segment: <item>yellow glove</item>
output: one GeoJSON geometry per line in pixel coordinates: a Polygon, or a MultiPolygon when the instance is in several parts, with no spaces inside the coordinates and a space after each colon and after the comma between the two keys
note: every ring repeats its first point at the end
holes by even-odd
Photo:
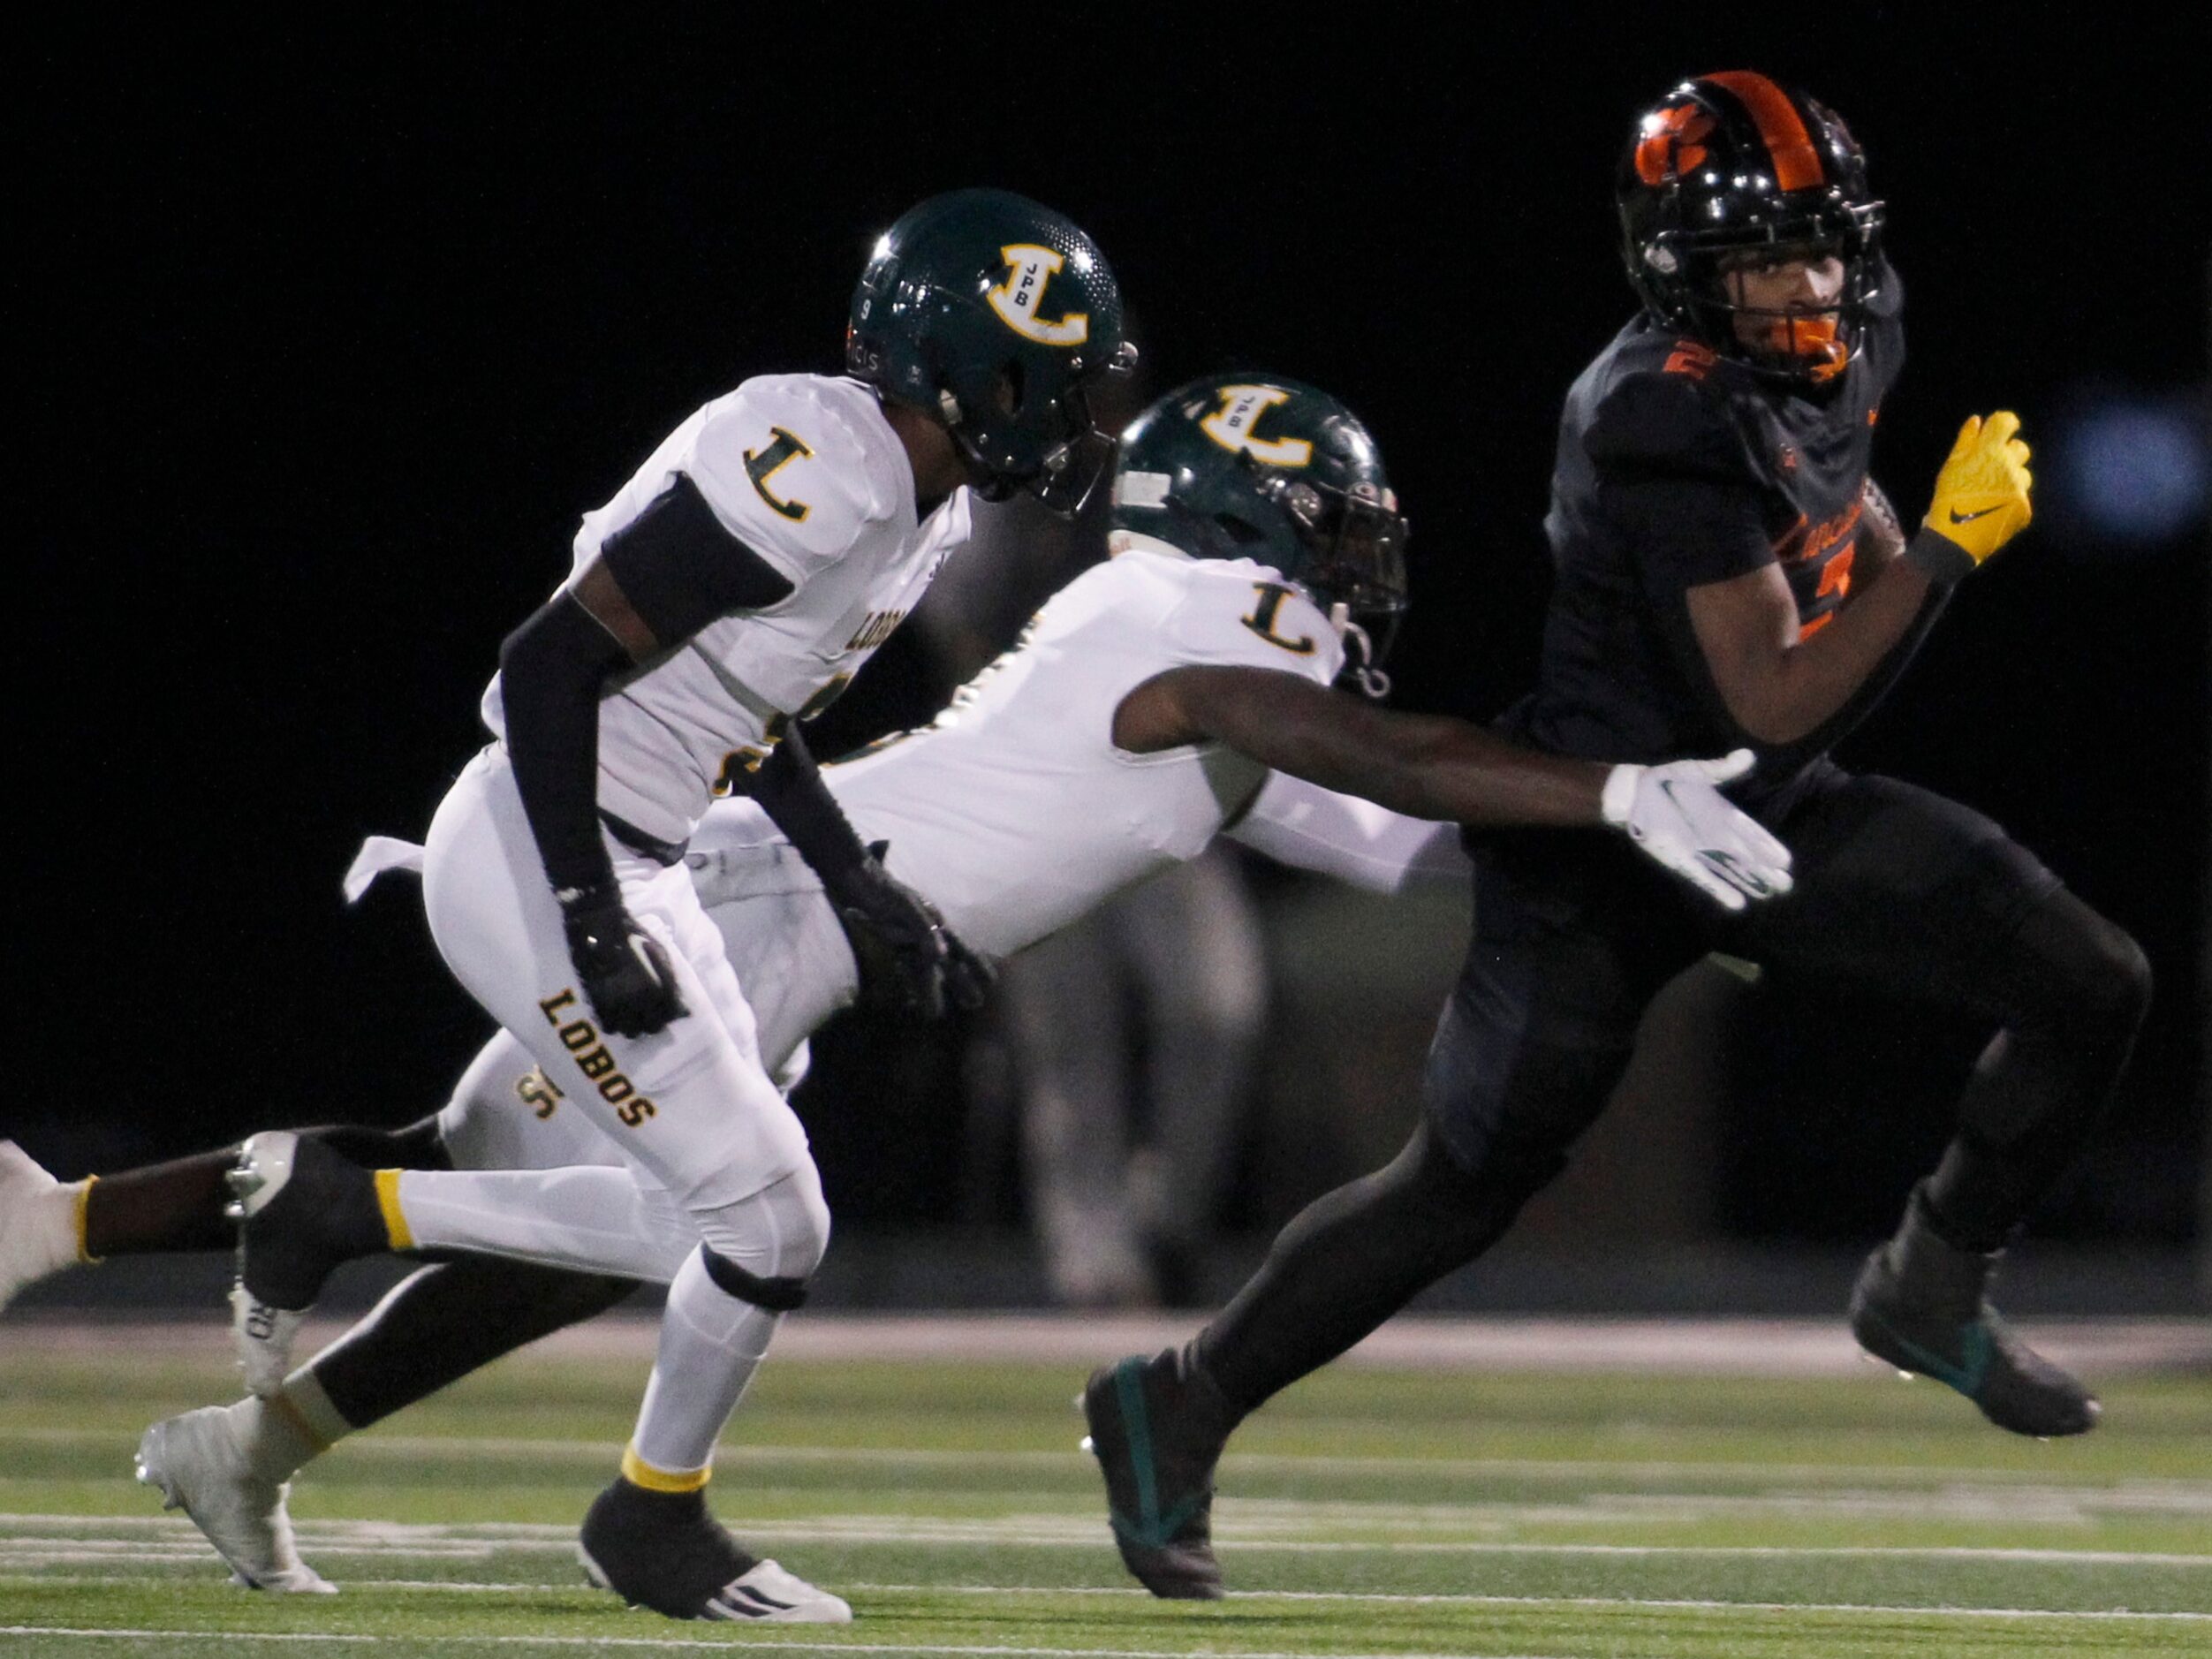
{"type": "Polygon", "coordinates": [[[2017,436],[2020,422],[2013,412],[2001,410],[1986,418],[1968,418],[1939,474],[1924,526],[1959,549],[1977,565],[1987,560],[2031,521],[2029,447],[2017,436]]]}

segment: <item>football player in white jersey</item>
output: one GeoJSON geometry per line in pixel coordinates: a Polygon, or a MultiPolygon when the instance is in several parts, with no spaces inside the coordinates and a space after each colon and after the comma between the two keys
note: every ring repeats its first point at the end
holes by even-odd
{"type": "MultiPolygon", "coordinates": [[[[1456,822],[1619,823],[1656,857],[1727,904],[1787,886],[1787,855],[1714,792],[1710,764],[1617,770],[1533,757],[1458,722],[1386,715],[1329,690],[1352,643],[1355,671],[1375,678],[1356,614],[1386,625],[1404,602],[1401,520],[1370,438],[1341,404],[1292,382],[1243,376],[1198,383],[1163,399],[1125,437],[1111,562],[1085,573],[1045,606],[1021,646],[981,676],[936,723],[830,770],[830,788],[856,826],[980,948],[1003,956],[1043,936],[1110,893],[1198,851],[1223,829],[1278,858],[1390,890],[1420,869],[1459,873],[1456,822]],[[1268,769],[1269,761],[1373,793],[1442,823],[1404,818],[1268,769]]],[[[157,1474],[190,1459],[199,1486],[193,1514],[249,1577],[298,1588],[278,1484],[317,1450],[511,1346],[617,1299],[633,1279],[670,1280],[700,1251],[697,1221],[667,1194],[639,1184],[573,1103],[574,1080],[502,1033],[472,1067],[428,1143],[461,1170],[351,1171],[355,1205],[380,1194],[386,1244],[494,1253],[602,1276],[552,1275],[468,1258],[424,1270],[366,1325],[284,1383],[276,1412],[256,1398],[155,1426],[144,1457],[157,1474]]],[[[708,810],[686,862],[750,998],[764,1066],[787,1077],[802,1066],[805,1036],[857,993],[863,973],[823,886],[755,804],[729,799],[708,810]]],[[[367,849],[356,875],[409,858],[405,843],[367,849]]]]}
{"type": "MultiPolygon", "coordinates": [[[[1063,216],[1003,191],[966,190],[912,208],[880,241],[852,299],[845,376],[771,375],[749,380],[678,426],[608,504],[583,519],[570,579],[507,639],[482,713],[495,739],[450,788],[427,837],[425,909],[440,952],[462,985],[569,1090],[576,1110],[695,1224],[701,1243],[674,1277],[656,1364],[621,1472],[586,1517],[581,1549],[591,1576],[631,1601],[675,1614],[849,1618],[845,1603],[743,1552],[704,1509],[712,1448],[784,1311],[798,1305],[827,1239],[829,1216],[802,1128],[760,1059],[754,1012],[683,867],[683,848],[714,797],[743,788],[761,804],[820,875],[833,904],[883,945],[917,1003],[980,999],[986,970],[858,839],[822,786],[794,723],[833,698],[896,625],[967,529],[968,488],[1001,495],[1025,489],[1072,507],[1102,471],[1110,441],[1092,428],[1084,388],[1130,363],[1115,279],[1090,239],[1063,216]]],[[[252,1356],[275,1351],[319,1286],[261,1236],[326,1200],[295,1174],[295,1142],[282,1136],[246,1143],[234,1179],[242,1232],[235,1329],[256,1389],[282,1382],[252,1356]]]]}

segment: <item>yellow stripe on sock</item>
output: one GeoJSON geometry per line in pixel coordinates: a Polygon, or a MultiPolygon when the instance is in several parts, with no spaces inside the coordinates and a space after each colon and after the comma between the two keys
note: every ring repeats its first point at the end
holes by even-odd
{"type": "Polygon", "coordinates": [[[102,1259],[90,1254],[87,1246],[87,1206],[91,1189],[100,1178],[96,1174],[87,1177],[77,1186],[73,1204],[73,1224],[75,1232],[77,1254],[82,1263],[95,1263],[102,1259]]]}
{"type": "Polygon", "coordinates": [[[676,1494],[693,1492],[702,1489],[711,1479],[711,1466],[685,1473],[671,1473],[656,1468],[640,1458],[633,1447],[626,1447],[621,1461],[621,1474],[632,1483],[652,1491],[676,1494]]]}
{"type": "Polygon", "coordinates": [[[404,1251],[415,1247],[412,1234],[400,1205],[398,1184],[402,1171],[396,1168],[375,1170],[374,1178],[379,1206],[390,1239],[390,1249],[404,1251]]]}
{"type": "Polygon", "coordinates": [[[349,1421],[330,1399],[311,1365],[296,1371],[285,1380],[278,1395],[269,1402],[272,1408],[280,1405],[301,1422],[314,1443],[326,1449],[355,1431],[355,1426],[349,1421]]]}
{"type": "Polygon", "coordinates": [[[281,1390],[276,1394],[265,1399],[263,1407],[272,1414],[282,1416],[305,1442],[318,1452],[327,1451],[332,1443],[320,1433],[299,1406],[284,1392],[281,1390]]]}

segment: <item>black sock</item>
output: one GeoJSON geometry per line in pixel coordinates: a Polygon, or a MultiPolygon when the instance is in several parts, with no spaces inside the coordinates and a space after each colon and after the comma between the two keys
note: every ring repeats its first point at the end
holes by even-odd
{"type": "Polygon", "coordinates": [[[1390,1166],[1318,1198],[1282,1230],[1258,1272],[1193,1341],[1193,1356],[1236,1413],[1247,1413],[1284,1387],[1333,1360],[1375,1329],[1426,1286],[1479,1255],[1505,1231],[1523,1202],[1558,1166],[1559,1159],[1531,1161],[1516,1178],[1512,1159],[1494,1159],[1492,1170],[1477,1178],[1459,1169],[1424,1123],[1390,1166]]]}
{"type": "Polygon", "coordinates": [[[312,1373],[342,1417],[355,1428],[366,1428],[531,1341],[612,1307],[637,1287],[631,1281],[481,1256],[465,1256],[426,1267],[405,1280],[313,1362],[312,1373]]]}
{"type": "Polygon", "coordinates": [[[229,1249],[233,1240],[233,1227],[223,1213],[231,1196],[223,1178],[235,1163],[237,1149],[233,1147],[166,1163],[123,1170],[95,1179],[85,1201],[85,1252],[93,1258],[229,1249]]]}
{"type": "MultiPolygon", "coordinates": [[[[177,1160],[104,1174],[94,1183],[86,1201],[86,1254],[95,1259],[140,1254],[228,1250],[234,1243],[234,1227],[224,1213],[231,1196],[224,1178],[235,1163],[239,1150],[235,1145],[177,1160]]],[[[343,1125],[300,1131],[365,1168],[451,1169],[432,1116],[398,1132],[343,1125]]]]}

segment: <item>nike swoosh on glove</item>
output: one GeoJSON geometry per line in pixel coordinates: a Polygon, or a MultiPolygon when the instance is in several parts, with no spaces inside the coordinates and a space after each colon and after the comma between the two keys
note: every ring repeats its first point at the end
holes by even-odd
{"type": "Polygon", "coordinates": [[[2031,522],[2033,475],[2028,469],[2029,446],[2018,436],[2021,422],[2013,412],[2000,409],[1986,419],[1976,415],[1966,420],[1939,474],[1924,526],[1962,550],[1979,566],[2031,522]]]}
{"type": "Polygon", "coordinates": [[[659,943],[640,928],[624,905],[618,888],[609,884],[557,890],[570,955],[586,997],[601,1025],[614,1034],[633,1038],[654,1034],[687,1013],[668,958],[659,943]]]}
{"type": "Polygon", "coordinates": [[[1624,830],[1646,855],[1690,883],[1728,911],[1742,912],[1750,901],[1776,898],[1792,890],[1792,856],[1787,847],[1720,794],[1716,785],[1745,776],[1755,762],[1751,750],[1740,749],[1722,759],[1674,761],[1655,766],[1624,764],[1612,769],[1602,789],[1602,809],[1605,822],[1624,830]]]}

